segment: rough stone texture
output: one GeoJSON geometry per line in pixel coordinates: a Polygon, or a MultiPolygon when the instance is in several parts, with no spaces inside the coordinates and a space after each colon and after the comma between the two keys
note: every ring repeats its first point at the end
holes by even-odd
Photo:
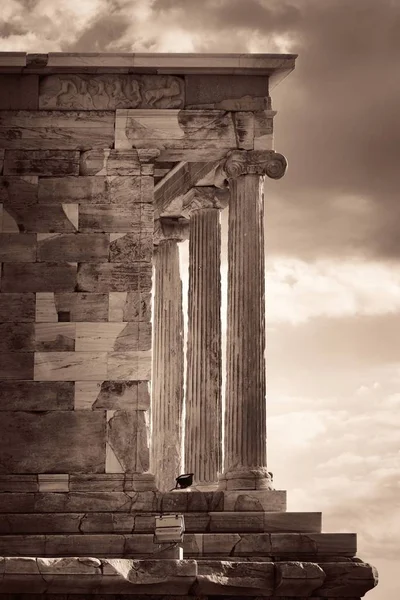
{"type": "Polygon", "coordinates": [[[34,352],[12,352],[6,353],[0,353],[0,380],[15,380],[24,379],[28,380],[33,379],[34,359],[34,352]]]}
{"type": "Polygon", "coordinates": [[[48,382],[26,381],[0,381],[0,411],[34,411],[73,410],[74,404],[74,382],[48,382]]]}
{"type": "Polygon", "coordinates": [[[39,79],[38,75],[30,75],[2,74],[0,77],[0,110],[37,110],[39,97],[39,79]]]}
{"type": "Polygon", "coordinates": [[[275,566],[276,574],[276,581],[275,585],[277,595],[286,595],[290,596],[295,589],[296,594],[308,597],[323,584],[326,577],[324,571],[319,565],[311,563],[290,562],[279,564],[278,562],[275,566]]]}
{"type": "Polygon", "coordinates": [[[114,232],[118,233],[133,232],[139,233],[141,228],[141,204],[136,204],[131,206],[89,205],[81,206],[79,213],[79,227],[82,232],[114,232]]]}
{"type": "Polygon", "coordinates": [[[27,352],[34,351],[34,323],[5,323],[0,325],[0,352],[17,352],[25,351],[27,352]]]}
{"type": "Polygon", "coordinates": [[[83,263],[78,265],[78,283],[79,291],[88,292],[115,292],[138,291],[146,292],[151,290],[151,283],[152,269],[151,265],[139,263],[129,265],[105,263],[99,264],[87,264],[83,263]]]}
{"type": "MultiPolygon", "coordinates": [[[[51,154],[55,148],[59,150],[88,150],[92,148],[111,148],[114,142],[114,126],[115,114],[111,111],[31,111],[22,110],[18,111],[0,111],[0,148],[27,150],[47,149],[51,154]]],[[[77,153],[78,164],[74,163],[74,169],[56,169],[53,162],[49,161],[48,172],[44,172],[45,164],[41,168],[40,173],[31,173],[45,175],[78,175],[79,169],[79,153],[77,153]]],[[[7,155],[11,152],[6,149],[4,175],[13,174],[6,169],[7,155]]],[[[38,151],[38,155],[42,155],[42,151],[38,151]]]]}
{"type": "Polygon", "coordinates": [[[0,285],[2,292],[50,292],[74,291],[76,284],[76,277],[77,266],[73,263],[15,263],[11,264],[4,264],[0,285]]]}
{"type": "Polygon", "coordinates": [[[2,434],[0,438],[0,473],[30,473],[47,472],[66,473],[70,471],[91,472],[104,472],[105,464],[105,436],[106,424],[105,413],[100,411],[92,412],[55,411],[40,414],[20,411],[22,412],[1,412],[2,434]]]}
{"type": "Polygon", "coordinates": [[[46,292],[36,294],[36,322],[50,322],[65,321],[80,322],[84,321],[101,322],[108,321],[109,301],[108,294],[74,293],[58,293],[46,292]]]}
{"type": "Polygon", "coordinates": [[[17,177],[11,176],[9,177],[0,177],[0,201],[6,205],[27,205],[36,204],[38,199],[38,176],[27,176],[17,177]]]}
{"type": "MultiPolygon", "coordinates": [[[[190,106],[193,108],[199,108],[205,105],[205,108],[220,108],[228,110],[235,110],[234,106],[241,106],[245,100],[254,102],[258,98],[263,99],[268,96],[268,77],[238,75],[234,77],[226,75],[188,75],[185,77],[186,91],[186,107],[190,106]],[[221,102],[224,105],[218,106],[221,102]]],[[[239,107],[238,110],[246,110],[239,107]]]]}
{"type": "Polygon", "coordinates": [[[83,206],[91,206],[113,204],[129,205],[137,203],[147,203],[152,201],[145,195],[142,200],[141,189],[141,178],[130,176],[83,176],[78,178],[72,177],[41,178],[39,182],[38,195],[38,202],[45,204],[77,203],[83,206]]]}
{"type": "Polygon", "coordinates": [[[31,322],[35,321],[35,295],[27,293],[0,293],[0,322],[31,322]]]}
{"type": "MultiPolygon", "coordinates": [[[[75,151],[59,150],[6,150],[4,161],[4,175],[47,176],[57,176],[78,175],[79,171],[79,152],[75,151]]],[[[0,114],[0,124],[2,117],[0,114]]]]}
{"type": "Polygon", "coordinates": [[[60,262],[64,261],[79,262],[103,262],[108,260],[109,250],[109,235],[100,233],[92,233],[88,234],[82,233],[70,234],[38,234],[38,242],[37,255],[38,261],[51,262],[60,262]]]}
{"type": "Polygon", "coordinates": [[[153,250],[153,235],[150,233],[143,234],[139,233],[129,233],[124,235],[116,234],[110,234],[111,238],[110,251],[110,262],[123,262],[127,263],[139,261],[148,262],[152,262],[153,250]]]}
{"type": "Polygon", "coordinates": [[[137,472],[144,472],[148,470],[149,466],[148,429],[145,418],[144,411],[136,411],[116,410],[108,421],[107,426],[107,441],[113,451],[118,462],[124,472],[132,473],[137,472]]]}
{"type": "Polygon", "coordinates": [[[143,321],[147,322],[150,321],[151,311],[151,296],[150,292],[111,292],[109,295],[109,321],[126,321],[143,321]]]}
{"type": "Polygon", "coordinates": [[[103,381],[97,382],[77,381],[75,385],[75,410],[146,410],[150,409],[150,403],[149,386],[147,381],[103,381]]]}
{"type": "Polygon", "coordinates": [[[16,233],[0,233],[0,262],[6,263],[7,262],[35,262],[36,258],[36,236],[32,234],[26,234],[20,235],[16,233]]]}
{"type": "Polygon", "coordinates": [[[86,75],[82,74],[62,74],[60,75],[50,75],[41,79],[39,102],[39,109],[94,110],[114,110],[118,108],[181,108],[184,104],[184,79],[172,76],[119,74],[86,75]]]}
{"type": "Polygon", "coordinates": [[[182,284],[180,275],[178,243],[176,239],[162,241],[156,250],[154,262],[155,268],[154,345],[152,383],[152,422],[151,469],[155,476],[158,488],[163,491],[171,489],[179,472],[181,460],[181,438],[183,399],[184,390],[183,385],[184,376],[183,365],[183,333],[182,284]]]}

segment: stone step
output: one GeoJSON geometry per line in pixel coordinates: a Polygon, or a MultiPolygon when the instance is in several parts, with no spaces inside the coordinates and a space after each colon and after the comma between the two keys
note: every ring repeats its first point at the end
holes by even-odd
{"type": "Polygon", "coordinates": [[[213,559],[201,561],[191,560],[144,560],[83,558],[59,558],[51,559],[19,557],[0,559],[1,591],[2,600],[15,600],[29,594],[25,600],[42,600],[44,593],[47,600],[58,600],[73,594],[81,594],[75,598],[84,598],[88,594],[104,594],[100,597],[112,600],[120,600],[122,593],[126,599],[145,600],[170,597],[185,599],[196,598],[211,599],[217,596],[244,597],[266,597],[270,600],[284,600],[306,598],[332,600],[357,600],[377,584],[377,571],[367,563],[357,562],[320,563],[316,562],[239,562],[234,559],[224,563],[213,559]]]}
{"type": "Polygon", "coordinates": [[[223,511],[258,512],[286,512],[286,491],[276,490],[247,490],[245,491],[221,491],[213,492],[191,491],[170,492],[164,493],[156,491],[106,492],[5,492],[0,492],[0,513],[35,513],[120,512],[124,513],[163,512],[219,512],[223,511]]]}
{"type": "MultiPolygon", "coordinates": [[[[185,558],[201,556],[219,557],[228,556],[269,556],[275,559],[290,559],[299,560],[303,557],[334,556],[353,557],[356,553],[356,534],[346,533],[317,533],[311,534],[289,533],[185,533],[182,547],[185,558]]],[[[0,556],[13,556],[54,557],[81,556],[143,558],[152,556],[159,550],[158,545],[153,543],[153,534],[89,534],[83,535],[65,534],[63,535],[12,535],[0,536],[0,556]]]]}
{"type": "MultiPolygon", "coordinates": [[[[85,534],[94,533],[153,533],[155,528],[155,516],[161,513],[146,514],[108,513],[91,513],[9,514],[0,514],[0,534],[46,534],[69,533],[85,534]]],[[[203,512],[183,513],[185,522],[185,531],[189,533],[214,532],[254,533],[281,532],[316,533],[321,532],[321,513],[315,512],[264,512],[225,512],[203,512]]]]}

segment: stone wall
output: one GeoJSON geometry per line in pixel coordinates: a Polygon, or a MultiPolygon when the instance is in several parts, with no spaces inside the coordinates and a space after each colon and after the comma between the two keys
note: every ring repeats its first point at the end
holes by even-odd
{"type": "Polygon", "coordinates": [[[135,150],[114,150],[114,107],[121,103],[114,88],[114,102],[104,103],[101,93],[96,96],[99,104],[89,110],[83,77],[50,77],[39,78],[33,75],[2,75],[2,91],[0,101],[0,259],[1,263],[0,310],[0,474],[41,474],[38,480],[39,491],[67,491],[74,474],[97,474],[101,490],[101,474],[146,472],[149,467],[148,420],[151,361],[151,300],[153,233],[153,166],[135,150]]]}

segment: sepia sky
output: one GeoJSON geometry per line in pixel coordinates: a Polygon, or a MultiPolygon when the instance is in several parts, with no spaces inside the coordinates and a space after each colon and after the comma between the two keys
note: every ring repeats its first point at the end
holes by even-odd
{"type": "MultiPolygon", "coordinates": [[[[272,92],[275,121],[275,149],[286,156],[290,166],[283,180],[266,182],[266,213],[268,356],[268,405],[269,463],[277,489],[288,489],[288,510],[322,510],[324,531],[357,531],[359,542],[359,556],[379,567],[381,583],[366,596],[372,600],[398,600],[400,587],[398,568],[400,557],[400,147],[400,0],[5,0],[0,11],[0,50],[36,52],[62,51],[215,52],[298,52],[297,69],[272,92]]],[[[223,215],[223,231],[226,244],[226,214],[223,215]]],[[[182,262],[187,263],[187,248],[184,244],[182,262]]],[[[222,270],[226,275],[226,251],[222,270]]]]}

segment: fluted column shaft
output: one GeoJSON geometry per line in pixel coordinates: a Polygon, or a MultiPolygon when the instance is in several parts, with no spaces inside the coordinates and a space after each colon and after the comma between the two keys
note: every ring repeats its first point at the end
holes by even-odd
{"type": "Polygon", "coordinates": [[[266,467],[266,382],[264,358],[265,350],[265,323],[263,207],[260,192],[260,177],[256,175],[243,175],[230,181],[231,197],[229,209],[228,258],[227,357],[226,401],[225,422],[225,471],[234,471],[243,467],[266,467]]]}
{"type": "Polygon", "coordinates": [[[190,221],[189,254],[189,302],[186,399],[185,440],[185,472],[194,472],[194,485],[199,486],[215,485],[222,466],[221,427],[222,416],[221,405],[221,288],[220,266],[221,244],[220,212],[218,208],[201,208],[191,213],[190,221]]]}
{"type": "Polygon", "coordinates": [[[152,380],[152,431],[151,454],[151,470],[154,474],[158,488],[162,491],[170,490],[175,484],[175,479],[180,473],[181,461],[183,387],[184,368],[183,341],[182,285],[179,267],[179,252],[176,238],[160,242],[154,254],[155,278],[154,313],[153,365],[152,380]]]}
{"type": "Polygon", "coordinates": [[[224,473],[219,487],[231,489],[259,489],[272,487],[267,467],[266,424],[265,301],[265,274],[263,196],[264,173],[273,178],[281,178],[286,168],[286,161],[284,157],[273,152],[234,151],[225,163],[224,169],[229,181],[231,195],[229,205],[228,262],[227,350],[225,412],[225,442],[224,473]]]}

